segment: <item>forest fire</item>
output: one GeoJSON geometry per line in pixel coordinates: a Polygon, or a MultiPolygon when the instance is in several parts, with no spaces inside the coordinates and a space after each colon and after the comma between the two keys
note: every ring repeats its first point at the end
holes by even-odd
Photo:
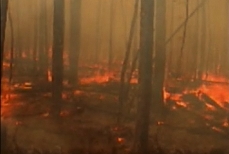
{"type": "Polygon", "coordinates": [[[1,135],[1,153],[6,154],[107,154],[202,154],[229,154],[229,63],[228,59],[229,53],[229,23],[228,0],[215,1],[211,0],[121,0],[65,0],[18,0],[14,1],[6,0],[1,0],[1,135]]]}

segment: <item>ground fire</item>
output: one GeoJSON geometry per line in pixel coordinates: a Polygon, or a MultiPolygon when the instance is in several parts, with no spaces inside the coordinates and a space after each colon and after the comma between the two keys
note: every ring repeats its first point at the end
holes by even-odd
{"type": "Polygon", "coordinates": [[[228,0],[215,1],[211,0],[178,0],[174,1],[158,0],[56,0],[52,1],[42,0],[23,0],[17,1],[1,0],[1,153],[6,154],[229,154],[229,128],[229,23],[228,0]]]}

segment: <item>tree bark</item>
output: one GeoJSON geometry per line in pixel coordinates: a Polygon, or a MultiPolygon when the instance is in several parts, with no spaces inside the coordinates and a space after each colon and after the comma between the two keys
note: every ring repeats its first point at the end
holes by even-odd
{"type": "Polygon", "coordinates": [[[153,88],[153,101],[154,99],[153,110],[155,114],[157,114],[161,113],[162,109],[163,109],[164,99],[163,91],[165,74],[166,53],[166,47],[165,43],[166,37],[166,13],[166,1],[164,0],[157,0],[156,3],[156,29],[155,34],[156,32],[155,43],[155,65],[154,69],[153,88]]]}
{"type": "Polygon", "coordinates": [[[64,35],[64,0],[54,0],[54,13],[53,32],[53,44],[52,63],[52,91],[53,111],[52,115],[55,117],[58,117],[61,109],[62,98],[63,80],[63,55],[64,35]]]}
{"type": "Polygon", "coordinates": [[[73,85],[74,86],[76,86],[78,82],[78,68],[80,49],[80,33],[81,25],[80,27],[81,13],[81,0],[71,0],[71,6],[70,10],[71,12],[70,17],[71,15],[70,26],[70,43],[69,62],[69,83],[73,85]]]}
{"type": "Polygon", "coordinates": [[[125,94],[126,89],[125,85],[125,81],[126,77],[125,78],[127,67],[128,67],[128,63],[130,55],[130,51],[133,38],[134,34],[134,30],[137,18],[137,12],[139,4],[139,0],[136,0],[135,3],[133,19],[132,18],[130,30],[129,37],[128,41],[125,55],[121,71],[120,80],[119,98],[119,106],[117,119],[117,123],[120,123],[122,115],[122,112],[123,104],[126,98],[124,94],[125,94]]]}
{"type": "Polygon", "coordinates": [[[113,58],[112,60],[113,54],[112,56],[113,52],[113,28],[114,12],[114,8],[113,10],[114,6],[114,0],[111,0],[110,9],[110,33],[109,46],[108,61],[108,72],[111,73],[111,68],[112,62],[113,58]]]}
{"type": "Polygon", "coordinates": [[[47,19],[46,21],[47,17],[46,2],[46,0],[39,0],[39,6],[40,4],[39,13],[39,31],[38,35],[39,41],[39,73],[40,77],[44,78],[45,80],[49,79],[47,77],[48,64],[48,60],[47,43],[47,19]]]}
{"type": "Polygon", "coordinates": [[[141,0],[141,12],[140,27],[141,25],[140,32],[140,49],[139,74],[140,78],[139,85],[139,97],[136,126],[135,140],[133,149],[133,153],[142,154],[147,154],[149,153],[148,148],[148,138],[149,130],[150,108],[151,104],[152,84],[152,55],[153,33],[153,26],[154,4],[154,0],[141,0]]]}
{"type": "Polygon", "coordinates": [[[3,62],[4,49],[5,33],[6,25],[7,17],[8,1],[9,0],[1,0],[1,7],[0,5],[1,13],[1,77],[2,79],[3,62]]]}

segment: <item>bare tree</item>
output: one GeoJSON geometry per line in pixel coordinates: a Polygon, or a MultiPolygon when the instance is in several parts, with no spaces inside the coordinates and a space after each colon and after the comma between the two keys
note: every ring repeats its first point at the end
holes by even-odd
{"type": "MultiPolygon", "coordinates": [[[[2,71],[3,64],[3,53],[4,49],[5,33],[6,25],[7,17],[8,1],[9,0],[1,0],[1,7],[0,5],[1,13],[1,69],[2,71]]],[[[1,79],[2,77],[2,72],[1,73],[1,79]]]]}
{"type": "Polygon", "coordinates": [[[46,5],[47,1],[45,0],[39,0],[39,6],[40,4],[39,13],[39,31],[38,36],[39,44],[38,49],[39,47],[39,75],[43,78],[47,80],[47,75],[48,63],[48,59],[47,42],[47,14],[46,5]]]}
{"type": "Polygon", "coordinates": [[[156,115],[157,112],[157,114],[161,113],[162,107],[163,107],[164,97],[163,92],[165,73],[166,53],[166,47],[165,43],[166,37],[166,25],[165,21],[166,15],[166,1],[164,0],[157,0],[156,3],[156,29],[155,34],[156,32],[155,43],[155,61],[154,65],[155,65],[154,69],[153,86],[153,99],[154,101],[153,106],[153,110],[156,115]]]}
{"type": "Polygon", "coordinates": [[[70,10],[71,12],[70,17],[71,15],[70,26],[70,44],[69,61],[69,82],[74,85],[75,87],[78,82],[78,66],[80,50],[80,29],[81,11],[81,0],[71,0],[71,6],[70,10]]]}
{"type": "Polygon", "coordinates": [[[154,4],[154,0],[141,0],[141,4],[140,35],[140,46],[139,77],[139,98],[137,115],[135,139],[133,149],[133,153],[142,154],[147,154],[149,153],[148,148],[148,139],[149,129],[150,107],[151,103],[152,85],[152,55],[153,33],[153,26],[154,4]]]}
{"type": "Polygon", "coordinates": [[[64,35],[64,0],[54,0],[54,11],[53,33],[53,38],[52,65],[52,87],[53,111],[52,115],[55,117],[58,117],[60,112],[62,100],[63,80],[63,55],[64,35]]]}

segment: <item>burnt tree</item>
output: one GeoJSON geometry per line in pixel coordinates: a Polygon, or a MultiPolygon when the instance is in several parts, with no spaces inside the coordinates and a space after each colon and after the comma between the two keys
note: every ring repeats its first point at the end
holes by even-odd
{"type": "Polygon", "coordinates": [[[80,50],[80,27],[81,9],[81,0],[71,0],[70,17],[71,15],[70,26],[70,44],[69,61],[69,83],[73,85],[75,87],[78,82],[78,66],[80,50]]]}
{"type": "MultiPolygon", "coordinates": [[[[4,49],[5,33],[6,25],[7,17],[8,1],[9,0],[1,0],[1,7],[0,5],[1,11],[1,69],[2,71],[3,64],[3,53],[4,49]]],[[[2,72],[1,73],[1,79],[2,77],[2,72]]]]}
{"type": "Polygon", "coordinates": [[[58,117],[60,112],[62,100],[63,79],[63,55],[64,35],[64,0],[54,0],[54,14],[53,19],[54,17],[53,26],[53,40],[52,59],[52,99],[53,103],[52,114],[54,117],[58,117]]]}
{"type": "Polygon", "coordinates": [[[153,26],[154,4],[154,0],[141,0],[140,31],[140,41],[139,74],[139,98],[138,105],[137,118],[135,132],[136,130],[134,145],[132,151],[133,153],[142,154],[148,154],[148,138],[149,130],[150,108],[151,104],[152,84],[152,55],[153,33],[153,26]]]}
{"type": "Polygon", "coordinates": [[[155,114],[160,114],[163,107],[164,101],[163,89],[164,85],[165,72],[166,54],[166,47],[165,43],[166,37],[166,28],[165,19],[166,13],[165,15],[166,5],[166,1],[164,0],[159,0],[157,1],[156,2],[156,21],[155,26],[156,24],[155,39],[155,57],[154,66],[153,89],[153,99],[154,101],[153,106],[153,110],[155,114]]]}
{"type": "Polygon", "coordinates": [[[38,45],[39,53],[38,51],[39,55],[39,75],[46,80],[48,79],[47,76],[48,64],[48,60],[47,43],[47,17],[46,0],[39,0],[39,7],[40,5],[39,12],[39,30],[38,37],[39,47],[38,45]]]}

